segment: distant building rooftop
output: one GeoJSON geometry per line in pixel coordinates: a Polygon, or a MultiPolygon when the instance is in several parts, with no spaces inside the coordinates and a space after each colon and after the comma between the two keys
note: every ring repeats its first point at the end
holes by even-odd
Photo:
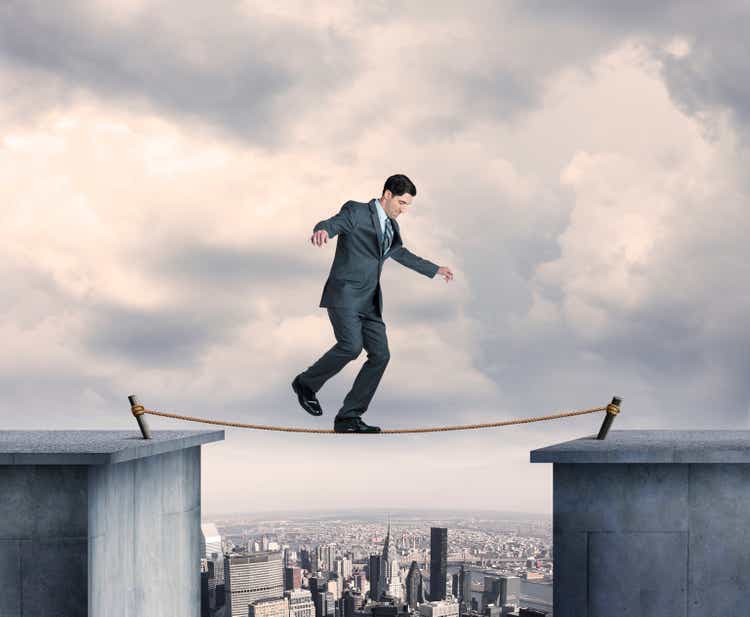
{"type": "Polygon", "coordinates": [[[597,440],[594,435],[537,449],[530,452],[530,462],[535,463],[721,463],[750,463],[750,430],[611,430],[605,439],[597,440]]]}
{"type": "Polygon", "coordinates": [[[182,449],[224,439],[224,430],[172,431],[171,430],[151,431],[151,439],[144,439],[139,430],[40,430],[34,431],[6,430],[0,432],[0,465],[99,465],[116,463],[182,449]]]}

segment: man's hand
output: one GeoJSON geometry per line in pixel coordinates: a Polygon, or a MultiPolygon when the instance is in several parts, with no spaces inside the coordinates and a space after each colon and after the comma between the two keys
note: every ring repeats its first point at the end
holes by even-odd
{"type": "Polygon", "coordinates": [[[328,238],[328,234],[326,230],[318,230],[311,236],[311,242],[314,246],[316,244],[320,247],[323,243],[327,243],[328,238]]]}
{"type": "Polygon", "coordinates": [[[445,279],[446,282],[453,279],[453,274],[450,268],[446,267],[440,266],[437,272],[438,275],[442,275],[445,279]]]}

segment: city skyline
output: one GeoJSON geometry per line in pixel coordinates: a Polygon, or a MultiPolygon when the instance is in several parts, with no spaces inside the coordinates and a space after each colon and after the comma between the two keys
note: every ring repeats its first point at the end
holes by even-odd
{"type": "MultiPolygon", "coordinates": [[[[481,615],[487,604],[503,598],[510,604],[544,609],[551,615],[551,525],[542,533],[529,537],[504,528],[500,525],[475,527],[469,524],[463,529],[436,527],[433,523],[409,521],[409,528],[398,529],[388,521],[385,527],[378,521],[370,520],[370,524],[353,526],[350,521],[327,525],[324,532],[312,521],[302,519],[295,522],[277,521],[279,527],[268,529],[247,527],[242,524],[226,527],[222,534],[224,572],[233,562],[235,554],[241,568],[247,555],[263,563],[284,562],[286,589],[310,588],[317,616],[327,615],[323,597],[328,597],[337,614],[344,613],[343,599],[348,590],[354,590],[356,610],[365,610],[362,604],[407,603],[412,611],[423,613],[426,607],[446,602],[459,602],[461,614],[481,615]],[[461,546],[462,559],[439,549],[441,536],[455,547],[461,546]],[[476,560],[475,547],[479,547],[484,558],[476,560]],[[443,584],[435,582],[436,572],[443,584]]],[[[205,524],[206,546],[215,529],[211,524],[205,524]]],[[[236,604],[242,596],[234,594],[232,602],[236,604]]],[[[279,592],[267,598],[281,597],[279,592]]],[[[269,580],[267,575],[258,580],[269,580]]]]}

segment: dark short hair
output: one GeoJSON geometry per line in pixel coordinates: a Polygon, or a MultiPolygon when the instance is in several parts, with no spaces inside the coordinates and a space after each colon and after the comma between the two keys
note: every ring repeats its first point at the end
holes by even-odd
{"type": "Polygon", "coordinates": [[[406,193],[416,196],[416,187],[408,177],[402,174],[397,174],[389,177],[386,181],[383,188],[383,196],[386,190],[390,190],[393,196],[400,196],[406,193]]]}

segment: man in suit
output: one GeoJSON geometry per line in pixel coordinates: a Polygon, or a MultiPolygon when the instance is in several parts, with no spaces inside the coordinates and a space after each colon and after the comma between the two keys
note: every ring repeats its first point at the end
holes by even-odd
{"type": "Polygon", "coordinates": [[[390,357],[382,311],[383,305],[380,276],[385,259],[391,257],[403,265],[429,278],[441,273],[447,282],[453,278],[452,270],[415,255],[403,246],[397,218],[409,209],[417,190],[407,176],[400,174],[388,177],[384,185],[382,196],[367,203],[347,201],[336,215],[315,225],[311,242],[321,247],[330,238],[339,235],[334,258],[319,306],[327,308],[337,343],[312,365],[293,380],[292,387],[303,409],[316,417],[323,413],[315,394],[325,382],[358,356],[363,348],[367,351],[367,360],[362,367],[334,420],[335,432],[378,433],[381,428],[367,424],[360,418],[367,409],[383,374],[390,357]]]}

